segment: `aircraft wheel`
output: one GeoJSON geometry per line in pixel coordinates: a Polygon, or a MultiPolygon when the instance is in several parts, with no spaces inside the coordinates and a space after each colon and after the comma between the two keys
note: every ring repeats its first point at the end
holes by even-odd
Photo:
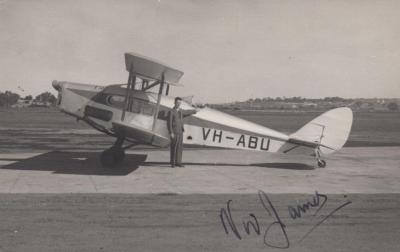
{"type": "Polygon", "coordinates": [[[114,167],[119,164],[123,161],[125,157],[125,153],[123,149],[114,147],[111,147],[103,152],[100,157],[100,161],[103,166],[106,167],[114,167]]]}
{"type": "Polygon", "coordinates": [[[120,162],[121,164],[122,162],[123,161],[125,157],[125,153],[123,149],[119,148],[115,148],[114,151],[114,157],[116,161],[119,165],[120,162]]]}
{"type": "Polygon", "coordinates": [[[322,168],[326,167],[326,161],[324,160],[318,160],[318,162],[317,162],[319,167],[322,168]]]}

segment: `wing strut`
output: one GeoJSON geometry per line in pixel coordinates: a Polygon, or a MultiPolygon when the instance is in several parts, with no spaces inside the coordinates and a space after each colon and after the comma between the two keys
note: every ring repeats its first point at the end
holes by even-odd
{"type": "Polygon", "coordinates": [[[131,91],[134,90],[136,81],[136,75],[134,71],[133,64],[131,64],[131,67],[130,67],[128,80],[125,97],[124,105],[121,117],[121,121],[124,121],[125,117],[125,114],[126,110],[131,111],[132,109],[132,104],[133,100],[131,98],[131,91]]]}
{"type": "Polygon", "coordinates": [[[162,73],[161,77],[159,90],[158,95],[156,109],[154,113],[153,122],[152,131],[156,130],[155,129],[158,115],[160,104],[161,99],[164,86],[164,82],[165,78],[164,77],[164,73],[162,73]]]}

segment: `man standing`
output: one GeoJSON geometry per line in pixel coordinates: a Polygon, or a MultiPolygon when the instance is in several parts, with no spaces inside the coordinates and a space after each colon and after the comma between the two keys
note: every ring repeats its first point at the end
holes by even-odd
{"type": "Polygon", "coordinates": [[[198,110],[185,110],[179,109],[182,99],[183,98],[177,97],[175,99],[175,104],[172,110],[169,111],[168,116],[168,120],[167,124],[171,142],[170,149],[170,162],[172,167],[178,166],[179,167],[183,167],[182,162],[183,141],[183,137],[184,127],[183,118],[191,115],[196,113],[198,110]]]}

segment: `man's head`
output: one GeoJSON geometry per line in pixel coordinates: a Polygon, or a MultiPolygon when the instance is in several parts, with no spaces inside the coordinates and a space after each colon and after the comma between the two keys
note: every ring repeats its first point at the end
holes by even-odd
{"type": "Polygon", "coordinates": [[[182,98],[178,97],[176,97],[175,100],[174,105],[175,103],[175,108],[179,108],[180,104],[181,104],[182,98]]]}

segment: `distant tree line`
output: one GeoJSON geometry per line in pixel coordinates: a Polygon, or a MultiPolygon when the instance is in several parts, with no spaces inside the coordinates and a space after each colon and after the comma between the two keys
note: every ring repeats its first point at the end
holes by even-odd
{"type": "Polygon", "coordinates": [[[210,107],[221,109],[231,109],[235,110],[246,109],[253,109],[257,110],[268,109],[308,109],[329,109],[344,106],[348,106],[356,110],[381,111],[399,111],[399,99],[395,99],[363,98],[344,98],[336,96],[332,97],[316,98],[305,98],[298,96],[293,97],[276,97],[252,98],[247,100],[221,104],[209,104],[210,107]]]}
{"type": "Polygon", "coordinates": [[[276,102],[293,102],[297,103],[306,102],[318,102],[322,101],[329,102],[350,102],[354,100],[352,99],[347,99],[340,97],[335,97],[315,98],[305,98],[298,96],[296,97],[278,97],[274,98],[270,97],[262,98],[249,99],[244,102],[256,102],[254,103],[269,102],[273,101],[276,102]]]}
{"type": "Polygon", "coordinates": [[[54,95],[49,92],[46,92],[42,93],[35,97],[35,101],[39,101],[49,103],[51,104],[55,104],[57,100],[57,99],[54,95]]]}
{"type": "Polygon", "coordinates": [[[16,103],[20,97],[19,95],[10,91],[6,91],[3,93],[4,92],[0,92],[0,106],[3,107],[8,107],[16,103]]]}
{"type": "MultiPolygon", "coordinates": [[[[21,97],[19,94],[11,92],[12,91],[5,91],[4,93],[0,91],[0,107],[9,107],[17,103],[18,101],[21,97]]],[[[30,100],[37,101],[45,103],[55,104],[57,99],[54,95],[49,92],[44,92],[38,95],[33,99],[32,95],[28,95],[24,97],[24,100],[30,100]]]]}
{"type": "Polygon", "coordinates": [[[399,109],[399,108],[398,104],[394,102],[390,102],[387,106],[389,110],[394,111],[398,111],[399,109]]]}

